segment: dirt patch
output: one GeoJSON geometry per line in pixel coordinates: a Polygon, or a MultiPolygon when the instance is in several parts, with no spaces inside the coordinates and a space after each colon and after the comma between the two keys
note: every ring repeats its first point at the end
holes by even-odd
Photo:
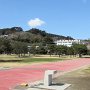
{"type": "Polygon", "coordinates": [[[55,83],[66,83],[73,84],[68,88],[65,90],[90,90],[90,86],[89,88],[90,84],[90,68],[85,68],[87,69],[82,69],[68,73],[64,75],[57,77],[59,78],[54,79],[55,83]]]}
{"type": "Polygon", "coordinates": [[[12,68],[8,67],[0,67],[0,71],[3,70],[10,70],[12,68]]]}
{"type": "Polygon", "coordinates": [[[30,64],[19,63],[17,62],[12,63],[14,62],[0,62],[0,67],[4,67],[15,68],[25,66],[30,64]]]}

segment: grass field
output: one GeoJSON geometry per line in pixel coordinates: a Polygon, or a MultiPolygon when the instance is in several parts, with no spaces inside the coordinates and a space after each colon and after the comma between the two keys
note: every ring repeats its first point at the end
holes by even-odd
{"type": "Polygon", "coordinates": [[[60,76],[54,80],[54,82],[59,83],[63,82],[61,83],[68,83],[72,85],[66,89],[64,90],[90,90],[90,86],[89,88],[90,84],[90,66],[88,67],[84,67],[80,69],[67,73],[61,76],[60,76]]]}
{"type": "MultiPolygon", "coordinates": [[[[51,55],[40,55],[32,56],[28,57],[28,56],[20,58],[16,55],[12,54],[14,55],[10,55],[2,54],[4,55],[0,55],[0,67],[17,67],[27,65],[39,63],[45,63],[49,62],[60,61],[64,60],[75,59],[73,57],[67,56],[63,56],[59,58],[59,57],[55,55],[49,56],[51,55]]],[[[76,58],[78,57],[74,57],[76,58]]]]}

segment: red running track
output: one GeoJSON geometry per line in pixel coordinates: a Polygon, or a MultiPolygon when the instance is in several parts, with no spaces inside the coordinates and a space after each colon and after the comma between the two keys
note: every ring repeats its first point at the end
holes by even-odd
{"type": "Polygon", "coordinates": [[[18,68],[7,70],[0,70],[0,90],[9,90],[13,87],[21,83],[26,82],[30,82],[28,83],[35,81],[42,79],[43,79],[44,73],[44,71],[48,69],[49,70],[59,70],[65,72],[78,68],[83,66],[90,65],[90,59],[88,58],[84,58],[82,59],[74,60],[70,60],[59,62],[55,62],[44,64],[33,65],[25,67],[18,68]]]}

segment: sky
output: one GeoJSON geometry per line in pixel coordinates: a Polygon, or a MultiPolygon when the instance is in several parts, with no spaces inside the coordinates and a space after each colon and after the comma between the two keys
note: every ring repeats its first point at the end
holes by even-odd
{"type": "Polygon", "coordinates": [[[90,0],[0,0],[0,28],[10,28],[16,26],[22,27],[24,30],[28,30],[32,28],[37,28],[46,31],[46,32],[61,35],[66,36],[70,36],[76,39],[89,39],[90,37],[90,0]]]}

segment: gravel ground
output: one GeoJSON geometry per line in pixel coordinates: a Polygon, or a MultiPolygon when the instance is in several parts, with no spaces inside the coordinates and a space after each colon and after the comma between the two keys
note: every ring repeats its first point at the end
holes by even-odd
{"type": "Polygon", "coordinates": [[[54,79],[55,84],[56,83],[60,83],[58,84],[63,83],[68,83],[72,85],[65,90],[90,90],[90,86],[89,88],[90,84],[90,68],[84,68],[86,69],[82,69],[71,72],[64,75],[57,77],[59,78],[54,79]]]}

